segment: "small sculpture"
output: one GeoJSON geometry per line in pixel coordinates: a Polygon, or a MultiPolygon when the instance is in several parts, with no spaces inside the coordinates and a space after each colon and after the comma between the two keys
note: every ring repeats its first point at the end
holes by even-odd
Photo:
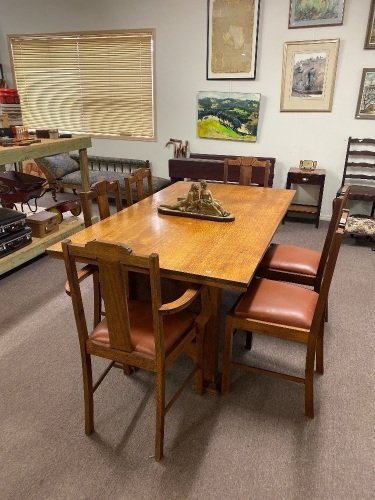
{"type": "Polygon", "coordinates": [[[188,141],[185,141],[185,145],[182,145],[182,140],[176,139],[171,138],[166,144],[165,147],[168,147],[169,145],[173,145],[174,149],[174,158],[180,158],[187,157],[188,149],[188,141]]]}
{"type": "Polygon", "coordinates": [[[191,184],[190,190],[185,198],[178,199],[176,203],[172,205],[161,205],[157,208],[159,212],[171,215],[183,215],[189,217],[223,221],[230,221],[234,220],[234,216],[227,211],[218,200],[214,199],[206,181],[203,180],[199,182],[201,188],[199,192],[199,185],[195,182],[191,184]]]}

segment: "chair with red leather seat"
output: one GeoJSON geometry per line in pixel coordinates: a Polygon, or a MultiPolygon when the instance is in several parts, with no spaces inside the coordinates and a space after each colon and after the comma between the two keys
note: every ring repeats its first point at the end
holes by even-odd
{"type": "Polygon", "coordinates": [[[143,256],[134,254],[130,248],[124,244],[99,241],[94,240],[84,245],[76,245],[65,239],[62,243],[65,265],[71,292],[72,303],[80,345],[84,391],[85,429],[86,434],[91,434],[94,430],[94,393],[110,369],[115,363],[147,370],[155,373],[156,397],[155,459],[159,461],[163,454],[164,423],[166,414],[191,379],[195,376],[195,389],[197,394],[203,394],[203,332],[210,315],[210,309],[208,291],[205,286],[191,285],[187,287],[182,295],[169,303],[162,303],[159,261],[158,254],[143,256]],[[82,258],[88,260],[97,268],[106,314],[90,331],[86,315],[90,315],[92,294],[82,292],[77,274],[77,265],[82,258]],[[165,404],[166,372],[175,360],[186,352],[193,360],[194,366],[169,402],[165,404]],[[151,300],[141,300],[130,296],[129,273],[147,276],[151,300]],[[93,384],[92,361],[93,356],[110,359],[108,367],[93,384]]]}
{"type": "Polygon", "coordinates": [[[316,360],[316,371],[323,375],[323,349],[324,315],[328,294],[338,255],[348,213],[346,209],[340,216],[341,226],[335,231],[327,260],[324,267],[322,280],[319,292],[294,284],[262,278],[255,278],[250,284],[247,291],[241,296],[226,317],[224,349],[222,375],[222,394],[228,393],[230,387],[231,369],[238,368],[257,373],[265,374],[305,384],[305,415],[312,418],[314,414],[313,389],[314,373],[314,366],[316,360]],[[232,359],[232,351],[233,335],[236,330],[248,331],[306,344],[306,358],[303,377],[299,377],[282,372],[273,371],[242,362],[237,362],[232,359]]]}

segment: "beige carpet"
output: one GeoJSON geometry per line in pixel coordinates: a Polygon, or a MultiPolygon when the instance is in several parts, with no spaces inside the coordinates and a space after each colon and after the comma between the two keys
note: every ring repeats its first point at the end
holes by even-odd
{"type": "MultiPolygon", "coordinates": [[[[303,386],[286,381],[243,372],[234,372],[231,394],[223,397],[206,394],[201,398],[187,389],[167,416],[164,459],[157,464],[152,457],[154,442],[154,398],[151,375],[140,371],[127,379],[120,370],[113,370],[95,396],[96,433],[88,438],[84,433],[80,356],[70,301],[63,291],[65,276],[62,262],[43,257],[3,277],[1,281],[0,388],[0,500],[63,499],[75,500],[166,499],[347,500],[375,498],[375,437],[374,426],[375,404],[375,342],[374,285],[375,255],[369,243],[358,244],[351,238],[345,236],[330,294],[329,322],[326,328],[325,347],[325,375],[316,377],[315,391],[316,415],[312,421],[304,417],[303,386]]],[[[281,341],[256,337],[252,356],[269,366],[284,366],[298,373],[303,363],[301,347],[281,341]]],[[[278,230],[276,240],[321,248],[327,227],[323,222],[317,231],[312,224],[288,222],[278,230]]],[[[188,362],[183,360],[169,375],[169,387],[173,388],[188,362]]],[[[236,296],[228,291],[223,298],[223,315],[236,296]]],[[[243,336],[238,334],[236,350],[238,356],[247,355],[242,348],[243,336]]]]}

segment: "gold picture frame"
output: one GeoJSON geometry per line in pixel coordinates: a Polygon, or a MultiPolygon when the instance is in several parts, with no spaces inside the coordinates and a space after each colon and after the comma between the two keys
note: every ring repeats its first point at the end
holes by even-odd
{"type": "Polygon", "coordinates": [[[260,0],[238,0],[231,2],[224,0],[207,0],[207,11],[208,9],[206,80],[254,80],[256,73],[258,30],[259,20],[260,0]]]}
{"type": "Polygon", "coordinates": [[[309,171],[315,170],[317,165],[317,161],[311,160],[300,160],[299,166],[300,170],[304,170],[309,171]]]}
{"type": "Polygon", "coordinates": [[[368,23],[365,41],[364,48],[367,49],[375,49],[375,0],[371,0],[368,23]]]}
{"type": "Polygon", "coordinates": [[[285,42],[284,47],[282,84],[281,88],[280,111],[323,112],[328,112],[332,110],[334,88],[340,41],[339,39],[329,39],[325,40],[305,41],[297,41],[285,42]]]}

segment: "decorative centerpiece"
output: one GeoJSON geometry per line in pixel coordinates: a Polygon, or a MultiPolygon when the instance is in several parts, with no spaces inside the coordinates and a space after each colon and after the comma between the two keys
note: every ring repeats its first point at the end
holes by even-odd
{"type": "Polygon", "coordinates": [[[178,198],[175,204],[171,205],[161,205],[158,207],[158,211],[163,214],[180,216],[203,219],[224,222],[234,221],[235,217],[227,211],[218,200],[214,199],[210,190],[207,186],[207,182],[203,179],[200,184],[193,182],[186,198],[178,198]]]}

